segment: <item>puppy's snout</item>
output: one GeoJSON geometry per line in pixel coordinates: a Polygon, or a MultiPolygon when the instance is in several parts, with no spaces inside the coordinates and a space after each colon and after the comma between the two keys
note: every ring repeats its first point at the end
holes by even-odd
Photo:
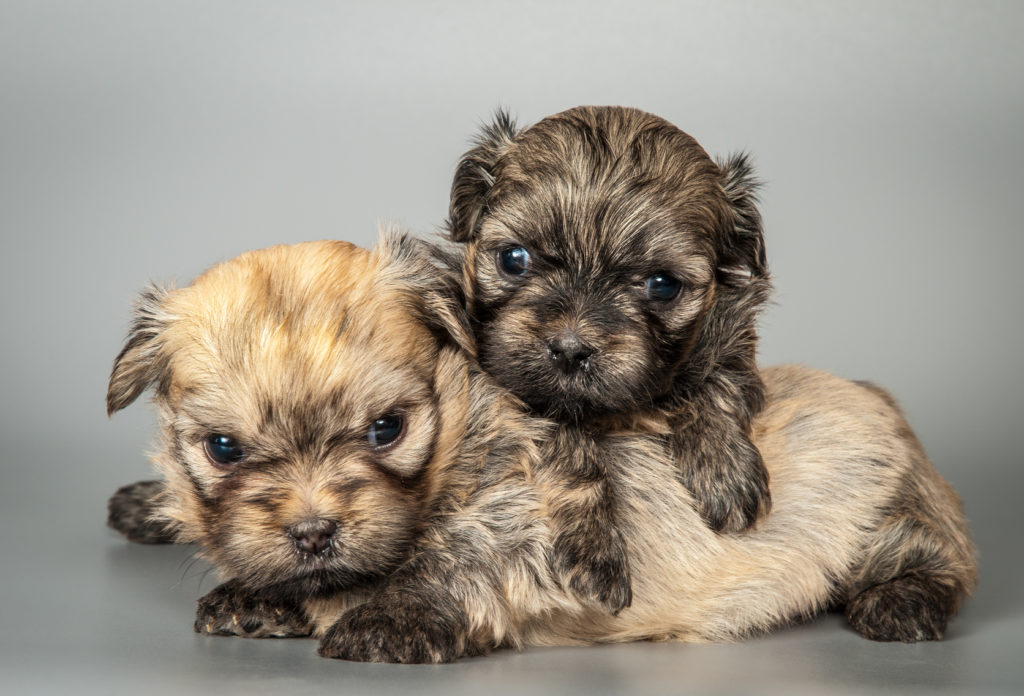
{"type": "Polygon", "coordinates": [[[548,353],[556,368],[567,375],[586,368],[588,360],[594,351],[591,347],[584,343],[576,333],[570,330],[566,330],[561,332],[548,342],[548,353]]]}
{"type": "Polygon", "coordinates": [[[337,530],[338,526],[336,522],[330,520],[316,519],[302,522],[288,528],[288,532],[294,541],[296,548],[304,552],[315,555],[321,554],[330,544],[331,539],[337,530]]]}

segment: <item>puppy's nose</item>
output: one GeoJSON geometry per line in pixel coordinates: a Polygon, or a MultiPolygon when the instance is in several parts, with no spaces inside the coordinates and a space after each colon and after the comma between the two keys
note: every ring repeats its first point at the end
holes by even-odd
{"type": "Polygon", "coordinates": [[[293,539],[296,546],[299,550],[315,555],[319,555],[329,546],[331,538],[337,530],[337,523],[331,520],[315,519],[305,521],[288,528],[288,532],[293,539]]]}
{"type": "Polygon", "coordinates": [[[593,354],[594,350],[582,342],[578,335],[572,331],[567,330],[561,332],[548,342],[549,356],[556,367],[564,373],[570,374],[586,366],[587,359],[593,354]]]}

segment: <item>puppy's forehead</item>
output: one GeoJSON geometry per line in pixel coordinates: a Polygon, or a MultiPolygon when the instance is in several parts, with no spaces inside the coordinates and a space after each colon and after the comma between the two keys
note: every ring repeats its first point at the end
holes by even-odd
{"type": "Polygon", "coordinates": [[[635,254],[653,241],[652,255],[662,252],[656,246],[662,233],[685,232],[685,237],[676,236],[671,243],[677,251],[692,241],[694,253],[706,249],[707,241],[721,221],[725,204],[717,165],[693,138],[660,117],[634,109],[615,107],[579,107],[544,119],[520,134],[497,163],[491,209],[498,221],[509,226],[545,233],[545,228],[571,227],[574,233],[563,238],[585,248],[621,248],[635,254]]]}
{"type": "Polygon", "coordinates": [[[172,297],[167,312],[174,318],[166,336],[166,349],[173,366],[172,374],[181,389],[194,389],[229,382],[240,388],[271,392],[336,389],[365,379],[393,364],[405,372],[430,372],[434,342],[430,333],[409,311],[406,294],[393,274],[382,274],[379,257],[348,243],[333,241],[282,246],[250,252],[212,268],[172,297]]]}

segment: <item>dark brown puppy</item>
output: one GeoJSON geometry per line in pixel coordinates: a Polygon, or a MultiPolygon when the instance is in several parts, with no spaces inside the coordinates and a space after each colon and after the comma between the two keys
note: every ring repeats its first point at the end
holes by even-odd
{"type": "Polygon", "coordinates": [[[559,420],[560,432],[549,444],[546,460],[565,471],[567,497],[553,514],[557,522],[556,559],[575,590],[618,611],[630,603],[629,568],[625,546],[616,524],[616,502],[607,482],[608,469],[617,466],[604,443],[622,420],[656,418],[670,423],[669,445],[682,483],[693,493],[699,512],[714,531],[735,532],[748,528],[771,507],[767,472],[750,436],[751,421],[764,404],[764,386],[756,365],[756,316],[770,289],[755,193],[757,186],[745,156],[715,164],[694,139],[663,119],[634,109],[614,107],[579,107],[547,118],[522,131],[502,112],[462,159],[453,182],[448,230],[452,239],[466,244],[465,281],[483,367],[539,414],[559,420]]]}

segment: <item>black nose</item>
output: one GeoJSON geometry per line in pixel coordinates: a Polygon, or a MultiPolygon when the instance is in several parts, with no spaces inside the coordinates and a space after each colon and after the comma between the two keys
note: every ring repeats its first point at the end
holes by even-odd
{"type": "Polygon", "coordinates": [[[569,374],[586,368],[588,359],[595,351],[582,342],[577,334],[568,330],[562,332],[549,341],[548,346],[549,356],[556,367],[564,373],[569,374]]]}
{"type": "Polygon", "coordinates": [[[337,529],[337,525],[334,521],[318,519],[313,519],[291,526],[288,531],[298,549],[314,555],[319,555],[330,545],[330,541],[337,529]]]}

